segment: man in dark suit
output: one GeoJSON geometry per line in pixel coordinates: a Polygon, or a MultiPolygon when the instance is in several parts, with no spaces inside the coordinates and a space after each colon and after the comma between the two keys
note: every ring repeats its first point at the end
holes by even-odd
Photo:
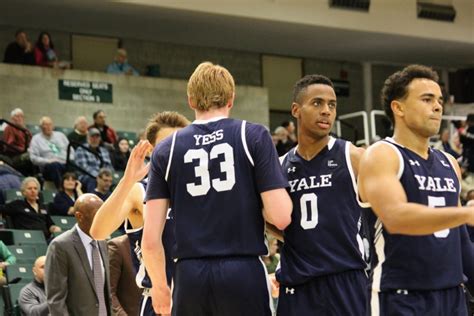
{"type": "Polygon", "coordinates": [[[75,202],[74,212],[77,222],[76,226],[58,237],[50,244],[47,254],[45,270],[46,277],[45,281],[47,298],[49,310],[52,316],[78,315],[99,316],[111,316],[111,299],[109,283],[109,265],[106,241],[95,241],[90,237],[89,232],[92,221],[97,211],[102,204],[102,200],[93,194],[84,194],[75,202]]]}
{"type": "Polygon", "coordinates": [[[139,315],[139,306],[142,290],[137,287],[135,280],[135,271],[133,271],[132,261],[130,249],[130,244],[127,234],[108,240],[108,247],[110,263],[110,283],[112,299],[112,308],[116,316],[139,315]]]}

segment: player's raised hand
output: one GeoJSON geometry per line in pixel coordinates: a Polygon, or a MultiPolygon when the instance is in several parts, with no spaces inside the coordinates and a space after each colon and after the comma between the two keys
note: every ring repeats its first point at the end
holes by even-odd
{"type": "Polygon", "coordinates": [[[156,314],[161,315],[171,315],[171,292],[168,286],[166,284],[163,286],[153,285],[151,289],[151,293],[153,308],[156,314]]]}
{"type": "Polygon", "coordinates": [[[145,164],[144,161],[146,156],[153,148],[151,144],[146,140],[142,140],[134,147],[130,155],[124,174],[124,178],[134,182],[140,181],[142,179],[147,175],[149,168],[149,164],[145,164]]]}

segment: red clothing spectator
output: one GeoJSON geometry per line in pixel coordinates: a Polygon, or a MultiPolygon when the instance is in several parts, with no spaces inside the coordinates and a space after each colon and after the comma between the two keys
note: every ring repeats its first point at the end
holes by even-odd
{"type": "Polygon", "coordinates": [[[27,150],[32,137],[31,132],[27,130],[26,135],[24,132],[9,125],[4,129],[3,138],[5,142],[16,150],[16,151],[5,145],[5,154],[9,156],[17,155],[27,150]]]}
{"type": "Polygon", "coordinates": [[[51,39],[51,37],[48,32],[43,32],[39,35],[34,51],[35,61],[36,65],[47,67],[57,67],[58,63],[57,53],[54,50],[54,45],[51,39]]]}
{"type": "Polygon", "coordinates": [[[111,127],[107,125],[106,126],[105,120],[106,116],[104,112],[105,111],[99,110],[93,113],[94,124],[93,124],[88,128],[96,128],[100,131],[103,144],[104,145],[109,149],[112,150],[114,149],[113,145],[117,143],[118,139],[118,137],[116,131],[111,127]]]}

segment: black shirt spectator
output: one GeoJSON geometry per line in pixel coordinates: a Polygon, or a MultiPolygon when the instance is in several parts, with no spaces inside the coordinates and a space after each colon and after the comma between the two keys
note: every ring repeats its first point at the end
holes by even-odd
{"type": "Polygon", "coordinates": [[[3,62],[6,63],[17,64],[34,65],[35,63],[33,51],[31,43],[28,41],[26,33],[22,30],[18,30],[15,35],[15,41],[10,43],[7,47],[5,51],[4,58],[3,62]]]}
{"type": "Polygon", "coordinates": [[[472,173],[474,173],[474,114],[469,114],[467,117],[467,126],[465,131],[460,134],[460,140],[463,145],[463,163],[467,166],[467,170],[472,173]]]}
{"type": "Polygon", "coordinates": [[[118,142],[115,147],[114,151],[112,155],[112,161],[114,169],[115,170],[120,171],[124,171],[126,167],[128,160],[130,156],[130,150],[129,143],[128,139],[124,138],[120,138],[118,142]]]}
{"type": "Polygon", "coordinates": [[[55,215],[65,216],[69,215],[74,216],[74,210],[73,206],[78,197],[79,197],[83,194],[82,190],[82,186],[80,182],[77,178],[75,174],[71,172],[66,172],[63,176],[62,181],[61,190],[57,193],[51,206],[51,213],[55,215]]]}

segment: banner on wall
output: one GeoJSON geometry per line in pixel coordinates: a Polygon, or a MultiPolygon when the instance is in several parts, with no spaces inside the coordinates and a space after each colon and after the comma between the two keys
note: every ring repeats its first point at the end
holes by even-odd
{"type": "Polygon", "coordinates": [[[112,84],[103,82],[95,82],[79,80],[72,80],[60,79],[58,83],[59,100],[64,100],[81,102],[104,103],[113,103],[112,92],[112,84]]]}

